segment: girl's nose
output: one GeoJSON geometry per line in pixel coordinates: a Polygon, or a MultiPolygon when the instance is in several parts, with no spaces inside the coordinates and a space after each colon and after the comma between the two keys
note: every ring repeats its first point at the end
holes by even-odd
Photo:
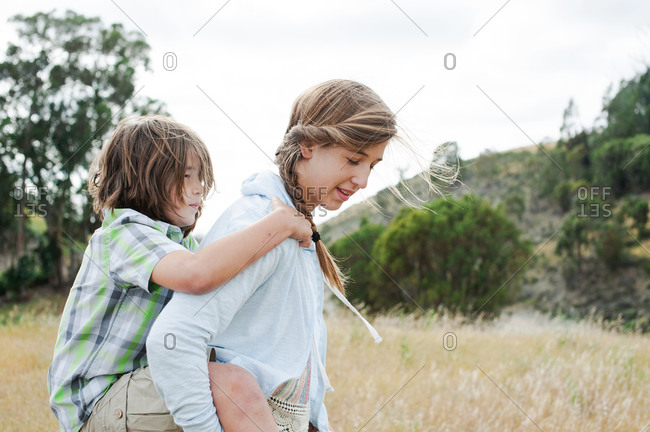
{"type": "Polygon", "coordinates": [[[356,185],[361,189],[364,189],[367,185],[368,180],[370,172],[369,171],[364,169],[362,172],[361,170],[352,178],[352,182],[356,185]]]}

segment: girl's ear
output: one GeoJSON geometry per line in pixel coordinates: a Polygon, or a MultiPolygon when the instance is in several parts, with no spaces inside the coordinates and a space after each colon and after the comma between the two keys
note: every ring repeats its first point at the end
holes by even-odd
{"type": "Polygon", "coordinates": [[[312,157],[313,156],[313,152],[311,144],[309,144],[301,140],[300,144],[301,154],[303,158],[308,159],[312,157]]]}

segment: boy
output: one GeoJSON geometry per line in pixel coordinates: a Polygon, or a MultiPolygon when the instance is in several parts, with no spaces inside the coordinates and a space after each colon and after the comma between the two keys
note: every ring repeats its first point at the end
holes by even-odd
{"type": "MultiPolygon", "coordinates": [[[[180,431],[154,388],[148,371],[145,342],[152,324],[171,297],[173,290],[194,294],[204,293],[221,285],[289,237],[299,239],[301,245],[308,245],[311,234],[310,223],[276,199],[271,214],[254,225],[237,232],[194,253],[197,245],[190,234],[201,212],[203,202],[214,183],[211,160],[206,146],[192,129],[161,115],[123,119],[90,168],[88,185],[95,212],[102,216],[103,224],[91,237],[79,272],[72,287],[63,313],[53,359],[48,375],[50,403],[63,431],[130,430],[180,431]]],[[[244,411],[251,424],[242,424],[240,430],[260,426],[266,430],[275,423],[256,381],[242,369],[226,365],[218,375],[220,385],[234,390],[228,395],[235,407],[244,411]]],[[[165,346],[172,350],[175,346],[175,334],[166,335],[165,346]]],[[[242,414],[232,411],[234,417],[242,414]]]]}

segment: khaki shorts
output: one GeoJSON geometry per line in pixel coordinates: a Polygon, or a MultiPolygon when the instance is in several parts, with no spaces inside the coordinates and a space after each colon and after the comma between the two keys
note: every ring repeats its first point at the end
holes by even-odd
{"type": "Polygon", "coordinates": [[[147,366],[123,375],[111,386],[106,394],[97,402],[89,419],[79,432],[150,432],[154,431],[163,432],[182,432],[181,428],[175,424],[164,402],[156,391],[147,366]]]}

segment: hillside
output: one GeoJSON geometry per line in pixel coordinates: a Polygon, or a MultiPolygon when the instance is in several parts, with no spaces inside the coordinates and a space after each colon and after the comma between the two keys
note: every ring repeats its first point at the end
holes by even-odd
{"type": "MultiPolygon", "coordinates": [[[[650,320],[650,284],[643,262],[645,252],[650,249],[650,244],[647,240],[639,244],[628,238],[632,261],[616,271],[610,271],[595,259],[586,258],[580,274],[568,274],[561,257],[555,254],[559,231],[567,214],[555,200],[543,197],[539,190],[541,165],[548,164],[546,153],[554,148],[556,144],[545,144],[541,153],[534,145],[501,153],[486,152],[477,158],[463,162],[459,182],[445,189],[445,195],[456,197],[470,193],[487,200],[495,207],[505,205],[507,213],[521,231],[523,236],[531,240],[535,254],[521,270],[524,274],[521,293],[517,301],[519,305],[531,305],[539,310],[577,317],[593,314],[611,320],[622,319],[632,326],[638,325],[646,329],[650,320]],[[523,197],[524,207],[521,213],[509,211],[506,200],[514,196],[523,197]]],[[[353,233],[360,225],[362,218],[368,218],[369,222],[387,225],[403,205],[389,190],[385,189],[363,203],[353,206],[323,225],[321,231],[324,239],[329,244],[344,235],[353,233]]],[[[410,187],[421,199],[427,199],[424,181],[415,177],[406,181],[410,187]]]]}

